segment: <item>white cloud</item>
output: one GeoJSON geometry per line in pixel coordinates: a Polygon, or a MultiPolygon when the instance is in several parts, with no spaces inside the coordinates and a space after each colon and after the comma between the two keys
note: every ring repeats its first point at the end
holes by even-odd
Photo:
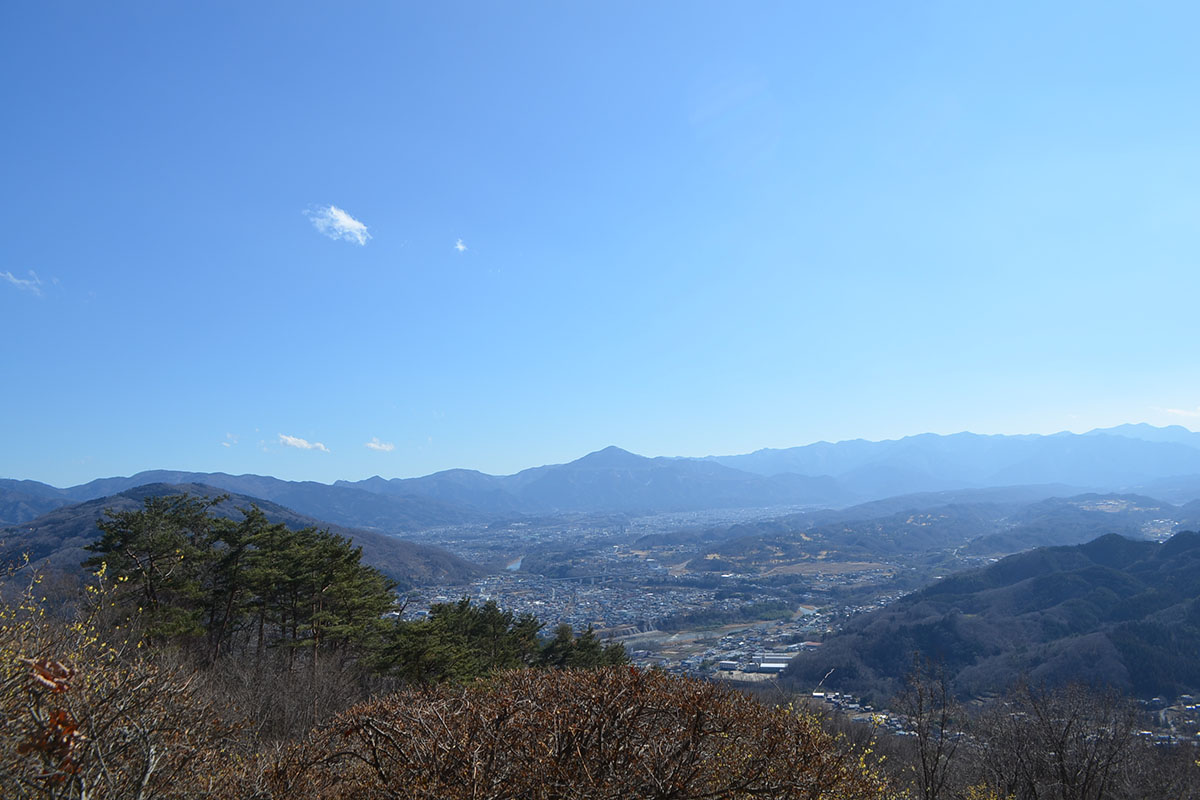
{"type": "Polygon", "coordinates": [[[319,442],[310,442],[302,438],[283,434],[279,434],[279,442],[286,446],[307,450],[318,450],[324,452],[330,452],[328,448],[323,444],[319,442]]]}
{"type": "Polygon", "coordinates": [[[332,239],[354,242],[361,246],[365,244],[368,239],[372,238],[368,231],[367,226],[341,209],[333,205],[329,205],[305,213],[319,232],[332,239]]]}
{"type": "Polygon", "coordinates": [[[1200,417],[1200,406],[1196,410],[1174,409],[1163,409],[1167,413],[1178,416],[1192,418],[1196,418],[1200,417]]]}
{"type": "Polygon", "coordinates": [[[0,272],[0,278],[4,279],[17,288],[21,290],[28,291],[39,296],[43,293],[41,289],[42,281],[32,269],[27,272],[31,277],[27,279],[18,278],[10,272],[0,272]]]}
{"type": "Polygon", "coordinates": [[[221,442],[221,446],[228,448],[235,446],[238,442],[238,437],[230,432],[225,435],[225,440],[221,442]]]}
{"type": "Polygon", "coordinates": [[[468,249],[461,238],[458,238],[454,246],[454,249],[459,252],[464,252],[468,249]]]}
{"type": "Polygon", "coordinates": [[[365,443],[365,447],[374,450],[384,452],[392,452],[395,448],[395,444],[388,442],[381,442],[377,437],[373,437],[371,441],[365,443]]]}

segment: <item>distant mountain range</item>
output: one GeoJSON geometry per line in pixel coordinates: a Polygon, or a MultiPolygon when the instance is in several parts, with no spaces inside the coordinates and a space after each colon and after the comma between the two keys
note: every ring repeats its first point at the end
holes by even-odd
{"type": "Polygon", "coordinates": [[[641,513],[778,506],[841,507],[900,495],[1019,486],[1040,498],[1085,492],[1136,492],[1178,504],[1200,498],[1200,435],[1178,426],[1159,428],[1142,424],[1095,430],[1085,434],[1024,435],[926,434],[880,442],[856,440],[701,459],[657,457],[649,459],[611,446],[566,464],[537,467],[504,477],[458,469],[410,479],[373,478],[329,484],[286,481],[264,476],[155,470],[126,477],[105,478],[62,489],[29,480],[0,479],[0,524],[26,522],[57,507],[111,495],[150,483],[198,483],[273,502],[328,522],[358,528],[397,532],[491,520],[505,516],[570,512],[641,513]]]}
{"type": "Polygon", "coordinates": [[[883,608],[851,620],[839,634],[827,640],[819,652],[799,657],[789,670],[791,678],[814,685],[832,669],[824,685],[888,698],[911,667],[914,650],[944,667],[956,690],[965,696],[1000,691],[1023,675],[1036,684],[1078,680],[1113,686],[1143,697],[1200,692],[1200,537],[1199,533],[1183,532],[1163,543],[1134,541],[1113,533],[1074,547],[1045,547],[1014,555],[985,568],[957,573],[883,608]]]}
{"type": "Polygon", "coordinates": [[[1059,483],[1092,490],[1146,490],[1164,479],[1183,476],[1192,500],[1200,490],[1200,434],[1175,425],[1163,428],[1139,424],[1094,430],[1084,434],[1025,435],[923,434],[896,440],[874,442],[859,440],[816,444],[780,450],[765,449],[746,455],[714,457],[709,459],[726,466],[766,476],[785,474],[833,477],[842,489],[862,500],[913,493],[968,488],[1059,483]]]}
{"type": "Polygon", "coordinates": [[[26,555],[42,568],[74,571],[89,554],[83,548],[99,537],[97,523],[107,510],[126,511],[141,508],[145,498],[186,493],[203,497],[217,497],[225,493],[230,497],[215,509],[216,513],[236,519],[242,518],[239,509],[257,505],[272,523],[282,523],[292,530],[308,527],[326,529],[350,539],[363,550],[363,560],[379,569],[403,587],[433,583],[461,583],[483,574],[481,568],[440,548],[406,541],[386,534],[330,524],[257,497],[229,493],[213,486],[193,483],[181,484],[152,483],[125,490],[114,494],[56,508],[33,520],[0,529],[0,566],[19,562],[26,555]]]}

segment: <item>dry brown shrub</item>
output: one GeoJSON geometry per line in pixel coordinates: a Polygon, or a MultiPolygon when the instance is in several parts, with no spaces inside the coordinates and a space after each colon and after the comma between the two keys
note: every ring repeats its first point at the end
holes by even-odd
{"type": "Polygon", "coordinates": [[[271,773],[271,792],[278,798],[405,798],[454,799],[546,798],[794,798],[856,800],[886,796],[882,780],[867,766],[865,756],[823,732],[817,719],[789,708],[768,708],[750,698],[714,684],[622,667],[588,671],[511,671],[468,686],[407,690],[355,707],[283,754],[271,773]]]}

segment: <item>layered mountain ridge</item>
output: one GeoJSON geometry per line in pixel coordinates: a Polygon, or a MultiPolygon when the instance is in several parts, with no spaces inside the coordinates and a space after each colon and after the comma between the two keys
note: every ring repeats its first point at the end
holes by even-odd
{"type": "Polygon", "coordinates": [[[1009,487],[1045,487],[1043,497],[1084,492],[1137,492],[1179,504],[1200,498],[1200,435],[1179,426],[1126,425],[1079,434],[1028,435],[926,434],[877,442],[856,440],[709,458],[643,457],[612,446],[567,463],[535,467],[504,477],[458,468],[415,478],[372,478],[326,484],[310,481],[286,481],[267,476],[156,470],[125,477],[104,478],[62,489],[29,480],[0,480],[0,523],[22,523],[61,506],[114,494],[148,483],[197,483],[268,500],[335,524],[393,532],[485,521],[509,515],[573,512],[644,513],[781,506],[841,507],[903,495],[1009,487]]]}

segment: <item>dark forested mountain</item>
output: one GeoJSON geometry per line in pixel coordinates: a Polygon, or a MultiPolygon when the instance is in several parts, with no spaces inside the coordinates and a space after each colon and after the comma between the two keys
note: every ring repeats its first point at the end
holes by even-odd
{"type": "MultiPolygon", "coordinates": [[[[116,494],[58,508],[32,521],[0,529],[0,564],[14,563],[27,554],[33,562],[68,571],[76,569],[88,555],[82,548],[95,540],[99,533],[96,524],[107,510],[126,511],[140,509],[146,497],[186,493],[209,498],[228,493],[217,487],[198,484],[170,484],[157,483],[132,488],[116,494]]],[[[363,549],[363,560],[404,585],[438,582],[451,583],[464,581],[483,573],[480,568],[440,548],[417,544],[376,532],[339,526],[298,513],[281,505],[250,496],[231,494],[229,499],[214,510],[220,515],[241,518],[238,509],[257,505],[271,523],[282,523],[294,530],[306,527],[317,527],[347,537],[363,549]]]]}
{"type": "Polygon", "coordinates": [[[1183,532],[1163,543],[1131,540],[1111,533],[1080,546],[1040,548],[1006,558],[990,566],[950,576],[889,606],[850,620],[840,634],[827,640],[821,651],[798,657],[789,673],[794,680],[813,684],[833,668],[825,685],[888,697],[911,666],[914,651],[943,664],[959,694],[972,695],[1001,690],[1023,675],[1035,682],[1060,683],[1075,679],[1111,685],[1144,697],[1200,692],[1200,549],[1200,534],[1183,532]]]}

